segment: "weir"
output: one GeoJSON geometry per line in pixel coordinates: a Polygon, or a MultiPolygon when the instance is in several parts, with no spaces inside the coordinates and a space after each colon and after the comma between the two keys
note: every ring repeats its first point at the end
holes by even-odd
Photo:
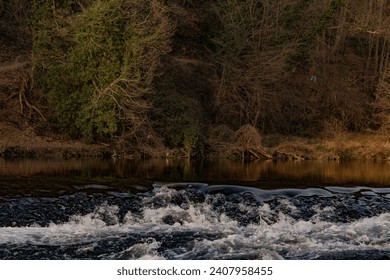
{"type": "MultiPolygon", "coordinates": [[[[327,188],[289,189],[267,190],[242,186],[220,185],[216,186],[200,184],[196,188],[191,184],[180,184],[180,188],[160,185],[151,190],[129,196],[121,195],[76,193],[55,198],[35,197],[24,198],[20,197],[3,198],[0,203],[0,259],[7,259],[231,259],[323,259],[354,258],[381,259],[390,258],[390,193],[388,189],[363,187],[355,188],[331,187],[327,188]]],[[[117,271],[119,275],[142,275],[138,273],[168,273],[172,272],[143,271],[123,267],[117,271]]]]}

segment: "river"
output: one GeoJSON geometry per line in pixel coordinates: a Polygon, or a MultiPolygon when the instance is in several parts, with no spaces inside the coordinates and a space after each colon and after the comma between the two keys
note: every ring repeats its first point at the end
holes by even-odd
{"type": "Polygon", "coordinates": [[[263,161],[247,163],[222,160],[195,161],[170,159],[143,161],[118,160],[102,161],[92,159],[50,160],[0,160],[0,259],[215,259],[390,259],[390,163],[365,161],[335,162],[308,161],[286,162],[263,161]]]}

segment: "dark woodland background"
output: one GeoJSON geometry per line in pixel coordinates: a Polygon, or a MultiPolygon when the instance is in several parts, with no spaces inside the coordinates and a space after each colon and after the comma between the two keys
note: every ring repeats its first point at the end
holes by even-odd
{"type": "Polygon", "coordinates": [[[380,136],[383,144],[390,130],[390,0],[187,0],[63,0],[0,0],[0,36],[4,55],[6,45],[15,52],[30,53],[30,63],[21,76],[21,82],[15,90],[1,93],[2,103],[13,97],[31,126],[41,134],[48,130],[92,143],[104,142],[115,147],[116,152],[126,154],[137,153],[144,156],[161,156],[170,152],[179,156],[230,155],[251,147],[273,147],[294,137],[305,139],[334,139],[333,147],[317,144],[313,149],[335,149],[347,141],[339,137],[346,134],[380,136]]]}

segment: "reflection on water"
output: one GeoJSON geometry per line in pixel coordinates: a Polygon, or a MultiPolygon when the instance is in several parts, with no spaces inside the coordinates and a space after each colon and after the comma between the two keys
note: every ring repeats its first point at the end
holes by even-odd
{"type": "Polygon", "coordinates": [[[87,174],[91,172],[98,172],[111,169],[111,165],[109,161],[104,161],[89,159],[54,160],[52,159],[14,159],[8,160],[0,158],[0,176],[15,177],[21,176],[23,177],[44,175],[68,175],[87,174]]]}
{"type": "Polygon", "coordinates": [[[261,161],[246,163],[222,159],[199,161],[164,159],[158,160],[107,160],[85,159],[57,160],[24,159],[16,160],[10,160],[0,159],[0,178],[37,177],[79,177],[88,178],[105,177],[119,179],[127,179],[140,182],[151,183],[158,181],[165,182],[198,182],[219,183],[240,184],[264,187],[284,187],[288,185],[320,185],[339,184],[390,185],[390,162],[356,161],[341,162],[335,161],[307,161],[285,162],[261,161]]]}
{"type": "Polygon", "coordinates": [[[269,161],[246,163],[223,160],[194,161],[184,160],[116,161],[82,160],[0,160],[0,259],[390,259],[390,162],[324,162],[316,161],[294,162],[277,162],[269,161]]]}

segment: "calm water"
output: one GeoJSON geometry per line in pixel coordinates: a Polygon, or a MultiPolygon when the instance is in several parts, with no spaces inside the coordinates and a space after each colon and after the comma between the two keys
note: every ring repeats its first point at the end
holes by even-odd
{"type": "Polygon", "coordinates": [[[360,162],[257,162],[249,164],[221,160],[198,162],[165,160],[145,161],[107,161],[85,160],[47,161],[28,160],[8,161],[0,159],[0,259],[390,259],[390,163],[360,162]]]}

